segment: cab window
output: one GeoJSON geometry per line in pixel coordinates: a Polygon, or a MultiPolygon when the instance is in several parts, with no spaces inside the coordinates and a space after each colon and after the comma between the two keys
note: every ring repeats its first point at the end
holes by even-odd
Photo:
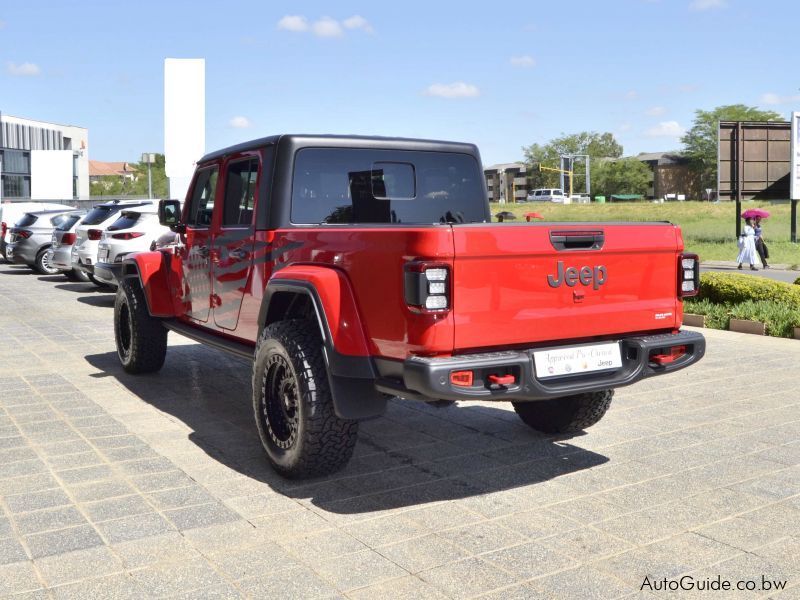
{"type": "Polygon", "coordinates": [[[253,158],[230,163],[227,167],[225,181],[225,192],[223,214],[223,226],[248,226],[252,224],[259,164],[257,158],[253,158]]]}
{"type": "Polygon", "coordinates": [[[186,223],[189,225],[197,227],[209,227],[212,220],[218,171],[218,167],[214,166],[199,171],[195,180],[188,209],[186,223]]]}

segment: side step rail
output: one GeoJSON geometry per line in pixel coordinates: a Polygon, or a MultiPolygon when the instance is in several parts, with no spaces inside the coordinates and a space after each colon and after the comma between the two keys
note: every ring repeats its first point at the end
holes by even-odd
{"type": "Polygon", "coordinates": [[[163,326],[172,331],[198,342],[251,361],[254,359],[254,347],[247,344],[227,339],[209,332],[204,331],[182,322],[172,319],[166,319],[162,321],[163,326]]]}

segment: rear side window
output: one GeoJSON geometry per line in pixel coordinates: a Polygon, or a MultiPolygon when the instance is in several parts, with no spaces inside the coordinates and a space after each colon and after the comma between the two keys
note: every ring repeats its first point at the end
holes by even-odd
{"type": "Polygon", "coordinates": [[[66,215],[58,215],[52,218],[51,217],[50,223],[56,228],[60,227],[69,217],[66,215]]]}
{"type": "Polygon", "coordinates": [[[70,230],[81,217],[80,215],[65,215],[61,217],[62,221],[56,226],[56,230],[61,231],[66,231],[70,230]]]}
{"type": "Polygon", "coordinates": [[[38,220],[38,216],[31,214],[27,213],[19,219],[15,225],[17,227],[28,227],[33,225],[38,220]]]}
{"type": "Polygon", "coordinates": [[[556,196],[560,196],[563,195],[561,191],[562,190],[553,190],[552,193],[552,195],[556,196]]]}
{"type": "Polygon", "coordinates": [[[134,226],[138,221],[140,217],[140,213],[130,212],[123,212],[119,218],[110,226],[108,228],[109,231],[114,231],[128,229],[134,226]]]}
{"type": "Polygon", "coordinates": [[[534,194],[536,196],[541,196],[543,195],[543,191],[541,190],[536,190],[534,194]]]}
{"type": "Polygon", "coordinates": [[[255,194],[258,172],[258,159],[253,159],[238,161],[228,165],[225,182],[225,193],[223,217],[223,226],[249,225],[252,223],[255,198],[255,194]]]}
{"type": "Polygon", "coordinates": [[[97,225],[105,221],[113,215],[117,213],[122,208],[117,206],[107,206],[101,205],[93,208],[84,218],[81,224],[84,225],[97,225]]]}
{"type": "Polygon", "coordinates": [[[486,217],[486,200],[483,190],[483,173],[474,157],[460,153],[320,148],[305,148],[296,154],[292,193],[291,222],[297,224],[346,223],[408,223],[483,222],[486,217]]]}
{"type": "Polygon", "coordinates": [[[199,227],[206,227],[210,226],[212,220],[218,171],[218,167],[214,167],[203,169],[198,172],[192,192],[187,214],[187,224],[199,227]]]}

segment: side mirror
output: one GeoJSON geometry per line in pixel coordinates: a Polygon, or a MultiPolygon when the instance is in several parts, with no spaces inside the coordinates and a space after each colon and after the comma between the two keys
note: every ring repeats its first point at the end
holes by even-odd
{"type": "Polygon", "coordinates": [[[168,227],[173,231],[180,233],[185,231],[185,225],[180,222],[181,216],[181,206],[179,200],[160,200],[158,211],[159,217],[159,221],[162,226],[168,227]]]}

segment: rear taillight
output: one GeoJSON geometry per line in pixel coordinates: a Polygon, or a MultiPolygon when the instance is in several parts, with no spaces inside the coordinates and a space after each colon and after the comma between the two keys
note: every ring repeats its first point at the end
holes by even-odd
{"type": "Polygon", "coordinates": [[[7,230],[7,225],[5,222],[1,222],[3,223],[0,223],[0,237],[5,237],[7,230]]]}
{"type": "Polygon", "coordinates": [[[678,263],[678,297],[689,297],[696,296],[699,292],[700,280],[699,257],[695,254],[687,253],[679,254],[678,263]]]}
{"type": "Polygon", "coordinates": [[[101,239],[102,235],[102,230],[96,229],[89,229],[87,233],[88,237],[89,240],[94,241],[98,241],[101,239]]]}
{"type": "Polygon", "coordinates": [[[17,236],[18,239],[28,239],[32,234],[32,232],[28,230],[20,229],[12,229],[12,234],[17,236]]]}
{"type": "Polygon", "coordinates": [[[76,233],[63,233],[61,239],[61,245],[73,245],[76,240],[76,233]]]}
{"type": "Polygon", "coordinates": [[[451,307],[450,296],[450,268],[447,264],[427,262],[411,262],[406,265],[404,275],[404,291],[406,304],[413,309],[422,312],[432,312],[436,313],[448,311],[451,307]]]}
{"type": "Polygon", "coordinates": [[[113,239],[124,240],[129,240],[143,236],[144,234],[140,232],[126,232],[124,233],[114,234],[111,236],[113,239]]]}

